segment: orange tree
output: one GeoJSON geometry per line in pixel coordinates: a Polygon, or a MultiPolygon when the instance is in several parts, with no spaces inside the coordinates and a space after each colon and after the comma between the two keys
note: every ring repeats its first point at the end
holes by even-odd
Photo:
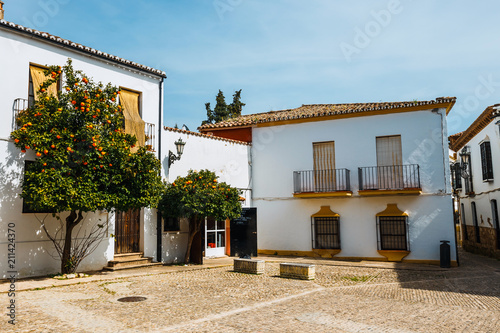
{"type": "MultiPolygon", "coordinates": [[[[122,211],[156,205],[164,188],[160,174],[160,162],[154,155],[141,147],[135,152],[130,151],[136,142],[135,136],[124,133],[124,118],[121,107],[117,102],[119,89],[109,84],[95,83],[80,71],[75,71],[69,59],[65,67],[51,66],[45,73],[47,79],[37,90],[37,99],[32,107],[19,113],[16,120],[19,128],[10,134],[16,145],[23,153],[33,149],[37,159],[26,168],[21,195],[32,210],[43,212],[51,212],[63,225],[64,232],[58,242],[47,230],[45,223],[41,221],[44,230],[52,241],[61,260],[61,273],[74,272],[79,264],[97,245],[87,242],[77,249],[72,244],[72,231],[84,218],[84,213],[106,210],[110,211],[115,210],[122,211]],[[61,74],[65,74],[63,88],[56,96],[48,93],[49,87],[59,81],[61,74]],[[64,224],[59,217],[61,212],[69,212],[64,224]]],[[[97,235],[95,231],[85,234],[90,237],[97,235]]]]}
{"type": "Polygon", "coordinates": [[[185,255],[185,263],[189,262],[191,245],[195,236],[201,229],[201,225],[205,217],[212,217],[218,220],[232,219],[239,217],[241,213],[240,190],[234,188],[223,182],[218,182],[215,173],[208,170],[202,170],[198,172],[190,170],[187,176],[183,177],[178,177],[173,183],[168,184],[159,204],[159,209],[165,217],[184,217],[189,218],[189,234],[186,254],[185,255]]]}

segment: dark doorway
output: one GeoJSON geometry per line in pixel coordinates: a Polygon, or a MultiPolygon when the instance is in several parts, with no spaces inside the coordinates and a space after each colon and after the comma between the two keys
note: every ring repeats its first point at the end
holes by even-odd
{"type": "Polygon", "coordinates": [[[203,259],[204,255],[203,251],[204,237],[203,238],[204,232],[204,223],[202,223],[201,230],[197,233],[195,235],[192,242],[191,247],[189,262],[191,263],[198,264],[203,264],[203,259]]]}
{"type": "Polygon", "coordinates": [[[245,256],[243,255],[257,256],[257,221],[256,208],[243,208],[240,218],[234,219],[230,221],[230,232],[231,256],[245,256]]]}
{"type": "Polygon", "coordinates": [[[131,253],[135,252],[139,252],[140,232],[140,210],[130,210],[126,212],[117,212],[115,219],[115,254],[131,253]]]}

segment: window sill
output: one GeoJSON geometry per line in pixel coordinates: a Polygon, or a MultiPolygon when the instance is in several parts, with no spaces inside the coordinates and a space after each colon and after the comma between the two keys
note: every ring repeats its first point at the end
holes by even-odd
{"type": "Polygon", "coordinates": [[[336,255],[341,252],[341,249],[314,249],[312,250],[314,254],[322,258],[332,258],[336,255]]]}
{"type": "Polygon", "coordinates": [[[388,259],[388,261],[395,262],[401,262],[403,258],[407,256],[410,252],[411,251],[399,250],[378,250],[377,252],[388,259]]]}
{"type": "Polygon", "coordinates": [[[328,197],[351,197],[352,195],[352,191],[336,191],[332,192],[311,192],[293,193],[293,196],[299,198],[307,198],[328,197]]]}
{"type": "Polygon", "coordinates": [[[393,189],[385,190],[359,190],[358,193],[361,196],[369,196],[390,195],[419,195],[423,192],[421,188],[409,188],[407,189],[401,189],[391,190],[393,189]]]}

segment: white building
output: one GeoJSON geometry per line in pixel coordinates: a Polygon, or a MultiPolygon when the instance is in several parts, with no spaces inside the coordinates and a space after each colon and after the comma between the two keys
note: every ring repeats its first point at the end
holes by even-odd
{"type": "MultiPolygon", "coordinates": [[[[21,154],[9,138],[11,131],[15,129],[14,118],[17,111],[25,109],[35,96],[33,86],[38,84],[35,73],[40,73],[46,65],[64,65],[70,57],[76,70],[81,70],[94,80],[119,86],[125,94],[136,101],[137,108],[131,111],[139,114],[145,124],[145,133],[150,138],[146,143],[161,157],[162,106],[164,72],[156,69],[138,64],[46,33],[26,28],[0,19],[0,60],[1,66],[0,92],[0,106],[4,115],[0,127],[0,194],[0,278],[4,278],[9,270],[7,254],[9,234],[15,233],[15,269],[20,277],[59,272],[60,262],[49,255],[55,253],[52,244],[46,237],[36,216],[44,215],[23,212],[23,201],[20,197],[25,160],[35,160],[34,154],[21,154]]],[[[137,215],[134,223],[139,224],[138,231],[133,237],[133,244],[123,244],[129,237],[124,237],[123,231],[115,230],[113,215],[107,235],[115,234],[116,238],[106,237],[92,255],[84,260],[78,270],[85,271],[102,269],[109,261],[113,260],[117,242],[127,252],[143,252],[145,256],[159,258],[156,239],[158,225],[156,212],[145,209],[137,215]]],[[[107,218],[107,213],[103,212],[88,215],[82,226],[89,226],[99,218],[107,218]]],[[[52,231],[56,226],[55,220],[48,224],[52,231]]]]}
{"type": "Polygon", "coordinates": [[[252,185],[252,205],[257,208],[258,252],[264,254],[294,255],[381,260],[433,263],[439,262],[441,240],[449,241],[451,248],[451,262],[456,265],[455,236],[452,207],[446,125],[446,116],[455,103],[455,98],[438,98],[432,101],[307,105],[294,109],[247,115],[215,124],[208,124],[200,127],[201,132],[252,143],[251,169],[252,185]]]}
{"type": "Polygon", "coordinates": [[[456,163],[452,164],[453,186],[456,194],[455,199],[462,231],[462,245],[465,250],[472,252],[484,254],[500,259],[500,229],[498,205],[500,201],[500,111],[500,103],[486,108],[480,116],[463,132],[450,136],[450,148],[456,152],[456,163]]]}
{"type": "MultiPolygon", "coordinates": [[[[240,189],[245,200],[242,204],[244,208],[251,207],[251,179],[249,171],[250,145],[244,142],[177,129],[166,127],[163,136],[163,145],[165,152],[164,166],[168,171],[168,180],[173,183],[176,178],[186,176],[189,170],[198,170],[207,169],[214,172],[219,177],[219,181],[240,189]],[[175,144],[179,139],[185,143],[184,150],[179,160],[175,160],[168,168],[168,156],[171,152],[175,157],[177,153],[175,144]]],[[[234,248],[237,244],[231,244],[231,226],[229,221],[219,221],[219,225],[207,219],[201,235],[202,247],[205,257],[214,257],[234,254],[234,248]]],[[[186,249],[189,228],[187,219],[174,220],[165,218],[163,233],[163,263],[175,263],[183,261],[186,249]]]]}

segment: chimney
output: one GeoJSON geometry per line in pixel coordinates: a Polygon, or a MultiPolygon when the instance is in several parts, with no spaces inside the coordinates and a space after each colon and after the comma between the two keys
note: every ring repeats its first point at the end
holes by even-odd
{"type": "Polygon", "coordinates": [[[0,0],[0,20],[3,20],[4,18],[4,10],[3,8],[4,2],[3,2],[0,0]]]}

